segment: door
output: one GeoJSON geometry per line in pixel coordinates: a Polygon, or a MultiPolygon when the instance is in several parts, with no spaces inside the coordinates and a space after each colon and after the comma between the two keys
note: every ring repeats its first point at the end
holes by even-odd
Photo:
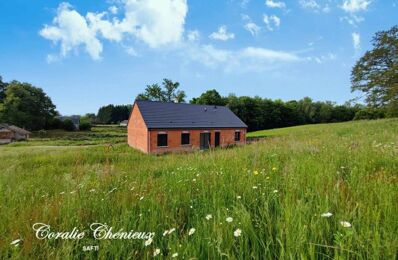
{"type": "Polygon", "coordinates": [[[200,133],[200,149],[202,150],[209,149],[210,145],[210,133],[200,133]]]}
{"type": "Polygon", "coordinates": [[[214,143],[215,147],[218,147],[220,144],[220,132],[215,132],[215,145],[214,143]]]}

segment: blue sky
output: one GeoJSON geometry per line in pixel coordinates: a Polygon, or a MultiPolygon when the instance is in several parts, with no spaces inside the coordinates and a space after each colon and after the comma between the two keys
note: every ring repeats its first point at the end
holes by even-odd
{"type": "Polygon", "coordinates": [[[144,90],[146,85],[161,82],[164,77],[181,82],[181,89],[185,90],[189,99],[199,95],[206,90],[216,88],[223,96],[231,93],[285,100],[298,99],[308,96],[316,100],[329,100],[343,103],[356,95],[350,92],[350,70],[360,55],[371,48],[370,40],[375,32],[388,29],[398,23],[398,0],[232,0],[169,0],[49,1],[14,0],[0,2],[0,73],[6,81],[14,79],[29,82],[44,89],[62,114],[81,114],[97,111],[100,106],[108,104],[125,104],[132,103],[136,95],[144,90]]]}

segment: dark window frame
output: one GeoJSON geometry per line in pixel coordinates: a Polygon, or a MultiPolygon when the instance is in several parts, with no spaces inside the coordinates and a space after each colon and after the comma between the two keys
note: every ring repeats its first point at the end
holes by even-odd
{"type": "Polygon", "coordinates": [[[234,138],[235,142],[241,141],[241,132],[239,131],[235,131],[235,133],[234,138]]]}
{"type": "Polygon", "coordinates": [[[168,133],[158,133],[157,136],[157,147],[168,147],[168,133]],[[161,136],[166,136],[166,137],[165,141],[163,138],[163,140],[159,139],[160,137],[161,136]],[[163,142],[162,144],[160,143],[163,142]]]}
{"type": "Polygon", "coordinates": [[[190,133],[188,132],[182,132],[181,134],[181,138],[180,142],[181,140],[181,145],[190,145],[190,133]],[[183,136],[185,135],[185,137],[188,136],[188,143],[184,143],[184,141],[186,141],[183,136]]]}

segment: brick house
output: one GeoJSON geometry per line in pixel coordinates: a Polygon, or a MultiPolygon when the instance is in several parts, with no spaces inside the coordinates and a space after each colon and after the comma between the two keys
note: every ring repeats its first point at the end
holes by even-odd
{"type": "Polygon", "coordinates": [[[170,103],[151,101],[140,101],[138,100],[134,103],[128,124],[128,145],[145,153],[157,154],[161,153],[178,151],[203,150],[215,147],[223,147],[233,145],[241,145],[246,143],[246,135],[247,125],[238,118],[229,108],[222,106],[202,105],[179,103],[170,103]]]}

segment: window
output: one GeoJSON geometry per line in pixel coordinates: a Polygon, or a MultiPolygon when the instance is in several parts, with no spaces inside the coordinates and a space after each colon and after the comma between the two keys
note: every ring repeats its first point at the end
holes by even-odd
{"type": "Polygon", "coordinates": [[[157,146],[160,147],[167,147],[168,145],[168,137],[167,133],[158,133],[157,138],[157,146]]]}
{"type": "Polygon", "coordinates": [[[235,141],[240,141],[240,133],[241,132],[237,131],[235,133],[235,141]]]}
{"type": "Polygon", "coordinates": [[[189,145],[190,143],[190,134],[188,133],[182,133],[181,136],[181,145],[189,145]]]}

